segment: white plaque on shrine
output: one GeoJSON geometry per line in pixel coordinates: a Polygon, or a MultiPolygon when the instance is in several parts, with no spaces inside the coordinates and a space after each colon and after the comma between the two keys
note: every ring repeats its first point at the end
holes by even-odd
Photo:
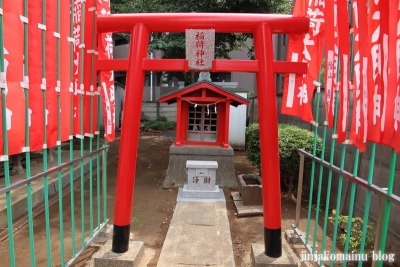
{"type": "Polygon", "coordinates": [[[188,61],[188,66],[189,70],[212,70],[212,60],[214,59],[215,41],[215,30],[210,29],[208,30],[186,30],[186,58],[188,61]]]}

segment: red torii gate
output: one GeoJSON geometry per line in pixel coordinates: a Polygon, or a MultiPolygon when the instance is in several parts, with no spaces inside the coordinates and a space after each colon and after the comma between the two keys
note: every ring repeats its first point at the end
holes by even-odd
{"type": "Polygon", "coordinates": [[[137,154],[145,71],[165,71],[188,72],[188,61],[184,59],[147,59],[149,37],[151,32],[183,32],[187,29],[213,29],[217,32],[231,33],[235,32],[252,33],[255,41],[255,60],[213,60],[212,72],[253,72],[257,74],[257,84],[258,90],[261,162],[264,222],[264,232],[265,254],[271,257],[278,257],[282,256],[280,174],[278,139],[278,126],[275,81],[275,73],[306,73],[307,68],[306,63],[279,61],[274,60],[272,34],[286,34],[307,33],[309,26],[309,19],[305,17],[287,15],[216,13],[138,13],[130,14],[97,15],[97,33],[114,32],[127,32],[131,33],[129,59],[97,60],[96,65],[97,71],[110,70],[127,71],[127,77],[124,106],[124,114],[130,114],[129,120],[125,119],[122,127],[117,178],[117,187],[114,218],[114,228],[112,248],[113,252],[122,253],[128,250],[137,154]]]}

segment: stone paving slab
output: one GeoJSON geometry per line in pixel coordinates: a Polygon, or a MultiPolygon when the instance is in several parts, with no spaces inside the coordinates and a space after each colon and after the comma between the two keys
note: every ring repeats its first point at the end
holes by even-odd
{"type": "Polygon", "coordinates": [[[242,199],[239,192],[231,192],[231,195],[234,201],[235,206],[237,210],[237,213],[238,217],[253,216],[258,215],[262,215],[263,213],[263,206],[261,205],[250,205],[244,206],[243,203],[242,199]]]}
{"type": "Polygon", "coordinates": [[[202,266],[231,267],[235,266],[229,222],[225,203],[218,201],[178,201],[169,228],[160,256],[157,267],[192,266],[202,266]]]}

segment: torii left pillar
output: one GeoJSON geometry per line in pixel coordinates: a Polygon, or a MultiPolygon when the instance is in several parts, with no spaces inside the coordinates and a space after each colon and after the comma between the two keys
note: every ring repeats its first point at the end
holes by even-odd
{"type": "MultiPolygon", "coordinates": [[[[138,148],[142,100],[145,74],[142,68],[142,60],[147,57],[148,50],[149,32],[147,28],[138,22],[131,31],[130,45],[128,67],[130,71],[127,76],[125,99],[124,107],[129,107],[129,113],[125,114],[132,114],[129,118],[129,123],[124,123],[121,135],[119,162],[118,170],[123,172],[126,179],[118,181],[116,190],[117,194],[115,206],[119,212],[115,212],[113,233],[112,250],[118,253],[122,253],[127,251],[129,245],[130,227],[132,208],[134,184],[135,182],[135,172],[136,168],[131,168],[132,164],[136,164],[138,148]],[[130,151],[122,148],[128,148],[134,151],[130,151]]],[[[124,120],[127,120],[127,115],[124,120]]]]}

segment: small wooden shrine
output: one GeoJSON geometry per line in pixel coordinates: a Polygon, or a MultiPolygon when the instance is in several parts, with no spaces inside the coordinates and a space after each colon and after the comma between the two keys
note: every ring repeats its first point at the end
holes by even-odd
{"type": "Polygon", "coordinates": [[[202,81],[174,91],[162,96],[158,101],[170,104],[177,102],[177,120],[175,146],[187,145],[210,146],[219,146],[225,148],[229,148],[229,131],[230,105],[237,107],[242,104],[247,105],[249,104],[248,100],[207,81],[202,81]]]}

